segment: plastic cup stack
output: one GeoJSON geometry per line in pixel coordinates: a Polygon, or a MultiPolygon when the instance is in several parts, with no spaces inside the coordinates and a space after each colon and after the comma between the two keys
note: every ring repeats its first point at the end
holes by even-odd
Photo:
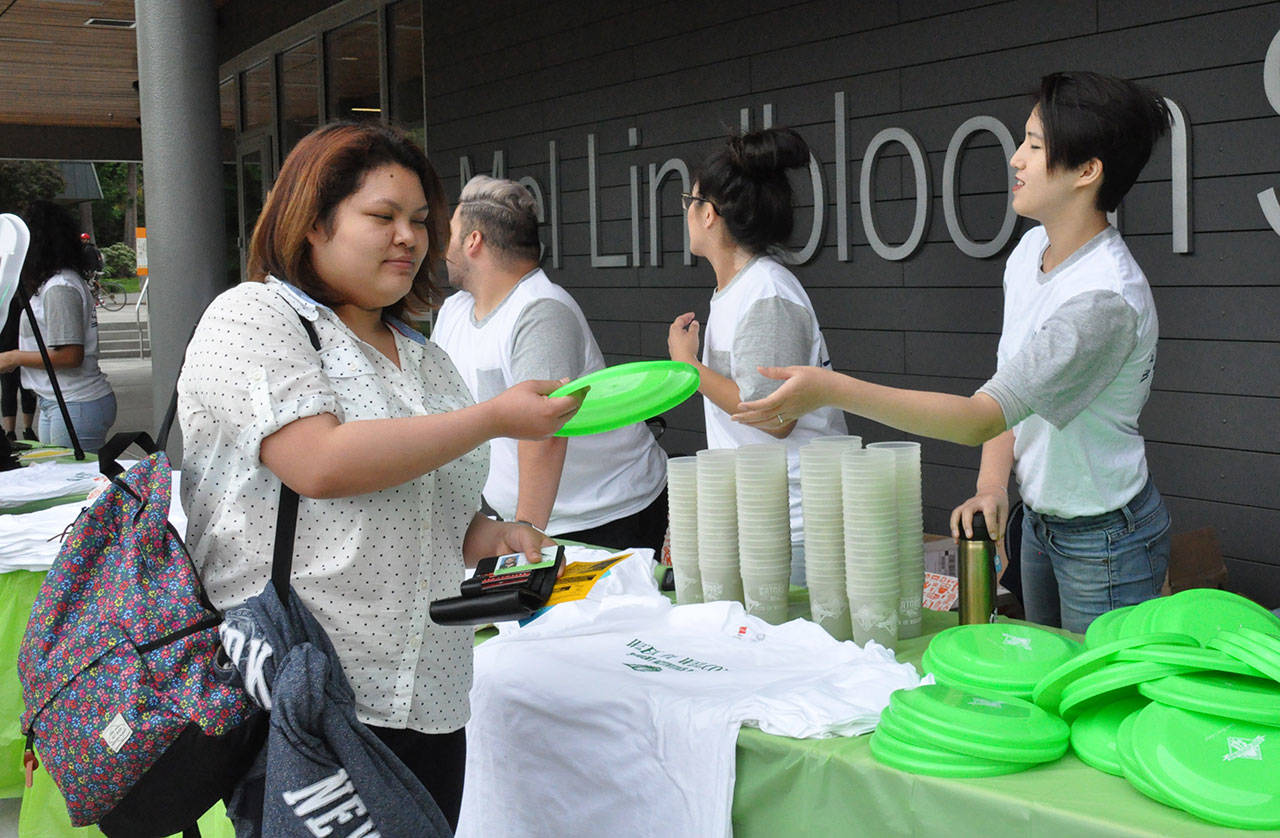
{"type": "Polygon", "coordinates": [[[898,634],[900,574],[898,564],[896,464],[893,451],[869,448],[845,450],[841,456],[845,554],[846,590],[849,600],[853,640],[863,646],[869,639],[890,647],[896,644],[898,634]]]}
{"type": "Polygon", "coordinates": [[[748,613],[775,624],[786,621],[791,569],[790,515],[787,454],[784,444],[746,445],[736,450],[736,479],[739,561],[746,609],[748,613]]]}
{"type": "Polygon", "coordinates": [[[735,477],[736,450],[732,449],[707,449],[698,452],[696,457],[697,527],[698,561],[704,601],[728,600],[743,602],[743,590],[740,572],[736,482],[735,477]]]}
{"type": "Polygon", "coordinates": [[[925,572],[924,561],[921,467],[921,451],[919,442],[905,441],[870,443],[866,448],[891,451],[895,458],[897,505],[897,535],[900,588],[898,638],[913,638],[921,635],[921,613],[925,572]]]}
{"type": "Polygon", "coordinates": [[[804,524],[805,574],[809,596],[812,619],[838,640],[849,640],[853,638],[849,614],[849,598],[846,588],[844,542],[844,528],[840,456],[844,450],[861,448],[861,439],[856,436],[817,437],[799,450],[804,524]]]}
{"type": "Polygon", "coordinates": [[[698,556],[697,458],[692,456],[668,459],[668,491],[672,565],[675,576],[677,604],[699,603],[703,601],[703,595],[698,556]]]}

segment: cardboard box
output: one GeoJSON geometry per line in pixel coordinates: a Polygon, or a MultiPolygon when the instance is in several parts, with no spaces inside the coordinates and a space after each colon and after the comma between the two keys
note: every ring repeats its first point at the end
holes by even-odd
{"type": "Polygon", "coordinates": [[[1228,576],[1218,542],[1215,527],[1206,527],[1198,530],[1175,534],[1171,538],[1171,551],[1168,572],[1161,594],[1167,595],[1191,588],[1207,588],[1226,589],[1228,576]]]}

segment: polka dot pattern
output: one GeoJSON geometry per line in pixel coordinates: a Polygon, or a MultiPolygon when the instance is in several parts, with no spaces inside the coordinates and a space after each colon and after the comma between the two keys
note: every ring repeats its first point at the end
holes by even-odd
{"type": "MultiPolygon", "coordinates": [[[[408,330],[395,330],[400,367],[357,338],[333,313],[286,284],[271,279],[264,283],[245,283],[218,296],[204,314],[189,347],[179,384],[179,415],[184,440],[182,500],[189,517],[187,543],[215,606],[224,609],[260,592],[269,578],[280,482],[257,458],[262,439],[298,418],[330,412],[343,422],[448,412],[473,403],[466,388],[444,351],[408,330]],[[311,346],[298,315],[313,321],[322,349],[317,353],[311,346]]],[[[428,733],[450,732],[465,724],[472,669],[470,630],[434,625],[427,615],[430,600],[456,595],[463,575],[462,540],[478,502],[488,467],[487,444],[441,468],[398,486],[350,498],[301,499],[292,574],[294,588],[330,637],[355,692],[360,720],[382,727],[406,727],[428,733]]]]}

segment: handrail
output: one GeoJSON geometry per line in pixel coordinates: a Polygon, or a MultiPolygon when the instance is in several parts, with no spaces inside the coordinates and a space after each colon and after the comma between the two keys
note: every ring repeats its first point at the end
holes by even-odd
{"type": "Polygon", "coordinates": [[[149,275],[144,281],[138,298],[134,306],[135,321],[138,337],[138,358],[144,358],[144,341],[140,313],[142,304],[146,300],[149,284],[149,275]]]}

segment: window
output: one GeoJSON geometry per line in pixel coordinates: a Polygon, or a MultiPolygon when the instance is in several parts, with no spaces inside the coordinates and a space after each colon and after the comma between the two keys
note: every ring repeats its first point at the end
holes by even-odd
{"type": "Polygon", "coordinates": [[[354,120],[381,118],[380,78],[377,15],[368,14],[329,32],[325,37],[325,57],[327,78],[327,115],[329,120],[347,119],[354,120]]]}
{"type": "Polygon", "coordinates": [[[420,145],[425,145],[424,85],[423,78],[423,29],[421,3],[417,0],[403,0],[388,6],[387,13],[389,59],[389,84],[391,120],[411,133],[420,145]]]}
{"type": "Polygon", "coordinates": [[[319,47],[316,39],[312,38],[280,54],[279,59],[281,129],[281,154],[282,160],[299,140],[319,125],[319,47]]]}

